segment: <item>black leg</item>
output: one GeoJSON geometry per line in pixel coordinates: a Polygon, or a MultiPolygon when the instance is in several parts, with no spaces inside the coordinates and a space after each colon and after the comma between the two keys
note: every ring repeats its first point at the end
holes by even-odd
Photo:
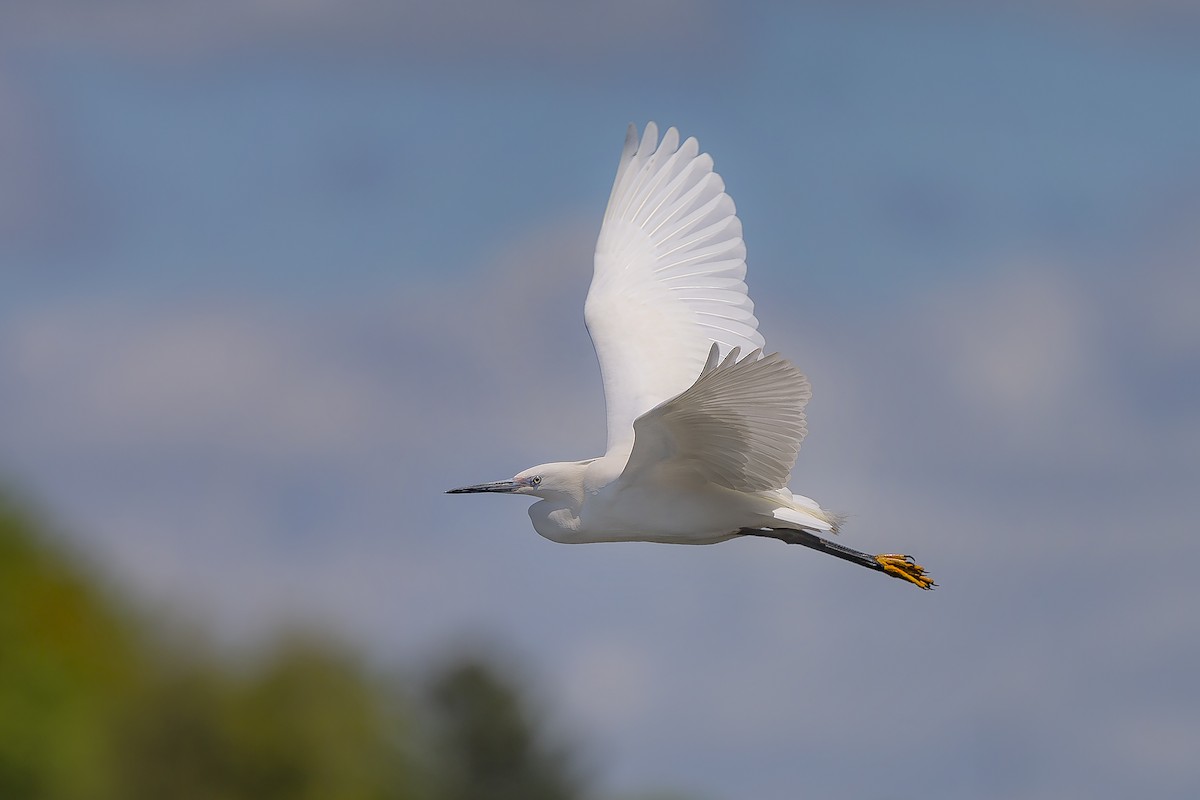
{"type": "Polygon", "coordinates": [[[741,528],[739,534],[774,538],[790,544],[798,544],[827,554],[907,581],[923,589],[932,589],[936,584],[926,575],[923,567],[915,563],[910,556],[895,554],[871,555],[836,543],[804,530],[780,528],[741,528]]]}

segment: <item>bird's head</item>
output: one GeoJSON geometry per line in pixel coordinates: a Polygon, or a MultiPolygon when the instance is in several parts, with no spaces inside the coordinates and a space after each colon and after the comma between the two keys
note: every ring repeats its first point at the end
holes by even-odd
{"type": "Polygon", "coordinates": [[[556,495],[582,496],[584,472],[588,461],[583,462],[558,462],[539,465],[525,470],[510,479],[467,486],[449,490],[445,493],[480,493],[485,492],[530,495],[548,499],[556,495]]]}

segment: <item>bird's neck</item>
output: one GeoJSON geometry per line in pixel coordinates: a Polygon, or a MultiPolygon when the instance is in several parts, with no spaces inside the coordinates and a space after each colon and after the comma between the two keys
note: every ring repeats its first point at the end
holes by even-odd
{"type": "Polygon", "coordinates": [[[560,543],[571,543],[576,541],[575,533],[580,528],[581,522],[578,506],[567,505],[557,500],[546,499],[532,505],[529,509],[529,515],[536,531],[545,538],[560,543]]]}

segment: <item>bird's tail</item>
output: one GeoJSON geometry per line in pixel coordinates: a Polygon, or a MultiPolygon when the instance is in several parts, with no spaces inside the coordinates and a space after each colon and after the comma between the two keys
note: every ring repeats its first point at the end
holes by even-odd
{"type": "Polygon", "coordinates": [[[798,527],[809,530],[836,534],[844,520],[844,515],[838,514],[824,510],[812,499],[799,495],[794,495],[785,488],[771,495],[772,499],[779,501],[779,506],[773,510],[772,516],[789,527],[798,527]]]}

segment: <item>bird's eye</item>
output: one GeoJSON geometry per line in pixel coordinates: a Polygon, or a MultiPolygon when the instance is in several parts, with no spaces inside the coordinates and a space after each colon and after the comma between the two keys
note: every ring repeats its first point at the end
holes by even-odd
{"type": "Polygon", "coordinates": [[[541,476],[532,476],[530,479],[530,485],[534,486],[538,486],[542,481],[541,476]]]}

